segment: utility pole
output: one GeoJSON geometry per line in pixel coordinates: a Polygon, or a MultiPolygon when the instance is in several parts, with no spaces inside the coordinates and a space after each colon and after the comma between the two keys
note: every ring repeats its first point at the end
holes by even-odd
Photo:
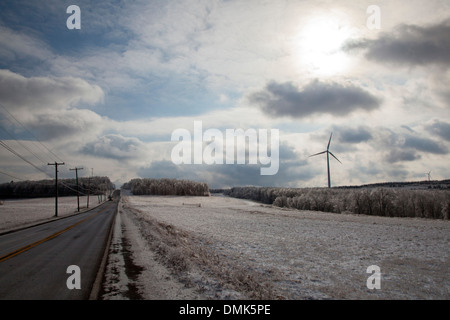
{"type": "Polygon", "coordinates": [[[88,179],[88,187],[87,202],[87,208],[89,208],[89,204],[90,188],[90,180],[92,175],[93,178],[93,168],[91,168],[91,175],[88,179]]]}
{"type": "Polygon", "coordinates": [[[83,170],[83,168],[76,168],[72,169],[68,169],[72,171],[75,170],[76,172],[76,178],[77,194],[77,198],[78,212],[80,211],[79,198],[79,193],[78,176],[78,170],[83,170]]]}
{"type": "Polygon", "coordinates": [[[53,163],[48,163],[48,165],[54,165],[55,167],[55,217],[59,216],[58,215],[58,165],[64,165],[64,162],[60,163],[57,163],[56,161],[53,163]]]}

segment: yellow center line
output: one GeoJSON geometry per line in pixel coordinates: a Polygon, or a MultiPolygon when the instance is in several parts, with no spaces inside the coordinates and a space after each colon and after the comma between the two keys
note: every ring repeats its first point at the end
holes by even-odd
{"type": "Polygon", "coordinates": [[[65,232],[86,221],[94,217],[109,208],[109,205],[98,212],[68,227],[49,236],[45,238],[32,243],[25,246],[9,253],[0,257],[0,263],[6,260],[15,256],[43,243],[60,235],[65,232]]]}

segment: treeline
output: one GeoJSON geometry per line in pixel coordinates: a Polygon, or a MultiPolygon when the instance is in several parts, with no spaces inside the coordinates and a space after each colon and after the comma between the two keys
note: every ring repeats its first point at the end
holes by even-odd
{"type": "Polygon", "coordinates": [[[208,184],[200,182],[185,180],[169,179],[137,178],[131,180],[123,185],[122,188],[130,190],[135,195],[166,195],[189,196],[209,196],[210,194],[208,184]]]}
{"type": "MultiPolygon", "coordinates": [[[[47,197],[51,197],[55,196],[55,180],[40,180],[38,181],[20,181],[0,184],[0,198],[4,199],[11,198],[26,198],[47,197]]],[[[78,178],[78,189],[80,195],[86,195],[89,193],[91,195],[103,195],[110,194],[115,188],[115,186],[108,177],[95,176],[95,177],[78,178]]],[[[76,179],[58,179],[58,196],[73,196],[77,195],[77,190],[76,179]]]]}
{"type": "Polygon", "coordinates": [[[450,189],[450,178],[445,180],[435,180],[427,181],[429,180],[417,181],[395,182],[386,182],[367,184],[363,185],[349,186],[343,186],[333,187],[336,188],[350,189],[371,188],[381,187],[386,188],[399,188],[406,187],[412,189],[450,189]]]}
{"type": "Polygon", "coordinates": [[[413,217],[439,219],[448,219],[450,215],[450,190],[416,190],[397,188],[365,188],[361,189],[313,188],[276,188],[254,187],[233,187],[224,194],[238,198],[248,199],[277,206],[305,210],[339,213],[348,213],[394,217],[413,217]]]}

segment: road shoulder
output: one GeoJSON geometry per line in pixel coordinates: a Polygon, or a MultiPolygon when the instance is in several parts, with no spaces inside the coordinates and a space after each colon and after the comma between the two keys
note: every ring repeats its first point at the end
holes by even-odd
{"type": "Polygon", "coordinates": [[[198,297],[193,288],[189,288],[175,279],[175,278],[168,269],[156,260],[155,254],[149,247],[146,241],[142,236],[136,220],[123,209],[122,203],[119,203],[113,234],[109,250],[109,255],[104,278],[103,287],[99,299],[106,300],[176,300],[197,299],[198,297]]]}

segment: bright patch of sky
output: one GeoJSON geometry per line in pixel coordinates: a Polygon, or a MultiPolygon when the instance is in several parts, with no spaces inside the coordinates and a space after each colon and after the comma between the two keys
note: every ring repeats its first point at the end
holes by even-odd
{"type": "MultiPolygon", "coordinates": [[[[326,186],[326,158],[308,159],[310,155],[324,150],[332,131],[331,150],[343,163],[332,162],[332,185],[344,185],[388,181],[424,180],[431,169],[433,179],[449,178],[450,120],[450,4],[447,0],[418,1],[300,1],[283,0],[255,1],[193,0],[113,1],[5,0],[0,3],[0,136],[3,141],[52,175],[46,163],[56,160],[34,140],[36,136],[69,164],[96,168],[94,173],[108,176],[119,185],[136,176],[189,178],[208,182],[213,188],[239,185],[326,186]],[[194,121],[201,120],[205,128],[280,129],[280,169],[278,175],[262,178],[253,166],[186,165],[176,167],[171,160],[171,133],[178,128],[192,130],[194,121]],[[68,30],[66,8],[73,3],[81,9],[81,30],[68,30]],[[370,28],[367,22],[373,12],[366,11],[373,4],[379,8],[379,28],[370,28]],[[28,143],[44,162],[38,159],[20,144],[28,143]]],[[[0,152],[0,170],[23,179],[47,178],[5,149],[0,152]]],[[[72,176],[68,166],[61,169],[63,176],[72,176]]],[[[10,176],[0,175],[0,181],[10,181],[10,176]]]]}

